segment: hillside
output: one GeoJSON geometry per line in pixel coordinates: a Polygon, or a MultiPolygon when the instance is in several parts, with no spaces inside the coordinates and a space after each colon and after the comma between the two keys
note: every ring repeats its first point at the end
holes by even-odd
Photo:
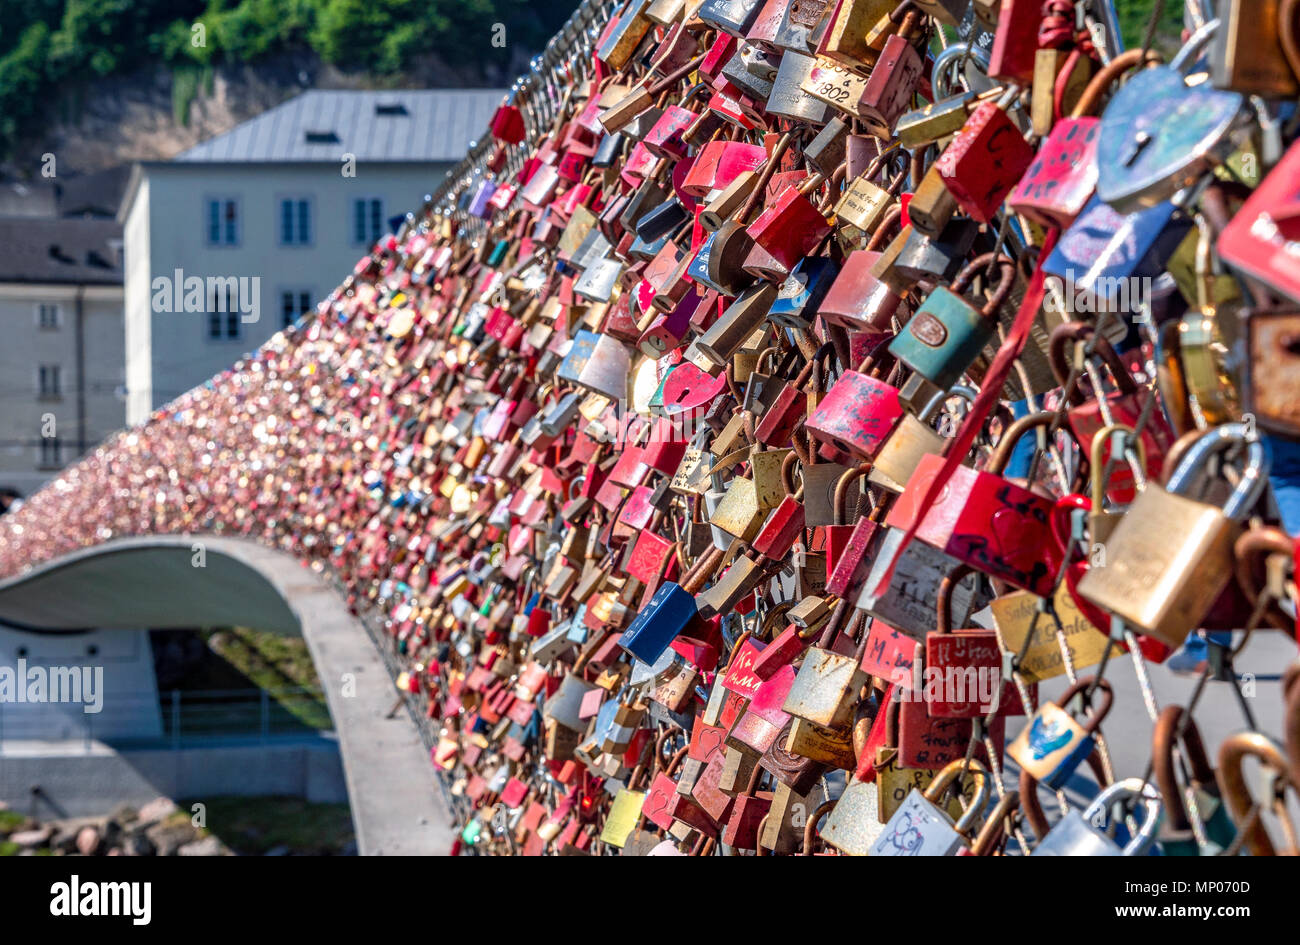
{"type": "Polygon", "coordinates": [[[87,173],[130,159],[166,158],[307,88],[435,87],[506,87],[573,10],[572,0],[205,0],[6,0],[0,4],[0,158],[5,176],[23,178],[38,175],[43,153],[57,156],[59,175],[87,173]]]}

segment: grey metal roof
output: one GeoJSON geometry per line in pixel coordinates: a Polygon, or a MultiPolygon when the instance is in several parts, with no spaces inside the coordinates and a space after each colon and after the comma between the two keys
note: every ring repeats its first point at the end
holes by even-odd
{"type": "Polygon", "coordinates": [[[503,90],[432,90],[342,91],[310,90],[175,157],[177,162],[339,162],[344,153],[354,154],[358,162],[454,162],[463,158],[469,143],[485,134],[492,115],[507,93],[503,90]],[[387,115],[377,113],[377,107],[401,105],[407,114],[387,115]],[[331,134],[337,139],[310,144],[308,134],[331,134]]]}
{"type": "Polygon", "coordinates": [[[123,285],[123,275],[117,251],[122,241],[122,227],[113,220],[68,218],[29,218],[0,218],[0,282],[115,285],[123,285]]]}

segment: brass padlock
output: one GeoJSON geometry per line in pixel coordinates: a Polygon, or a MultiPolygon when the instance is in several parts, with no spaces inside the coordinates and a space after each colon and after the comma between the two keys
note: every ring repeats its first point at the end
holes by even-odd
{"type": "Polygon", "coordinates": [[[1172,647],[1180,647],[1190,632],[1198,626],[1233,574],[1233,544],[1240,529],[1239,523],[1253,509],[1266,487],[1268,467],[1263,444],[1251,437],[1245,424],[1226,424],[1209,430],[1191,446],[1164,488],[1152,484],[1140,493],[1103,547],[1104,566],[1092,566],[1078,583],[1079,596],[1172,647]],[[1238,484],[1222,509],[1185,496],[1214,455],[1242,446],[1246,455],[1238,484]]]}

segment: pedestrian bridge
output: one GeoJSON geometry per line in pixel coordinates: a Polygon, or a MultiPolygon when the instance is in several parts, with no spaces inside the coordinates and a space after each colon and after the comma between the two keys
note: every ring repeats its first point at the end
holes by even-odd
{"type": "Polygon", "coordinates": [[[448,853],[453,839],[449,818],[442,804],[428,755],[412,717],[405,710],[389,716],[395,696],[392,678],[364,628],[326,581],[293,556],[241,538],[178,535],[119,539],[59,558],[0,583],[0,621],[28,632],[53,633],[96,628],[127,630],[239,626],[303,637],[317,669],[336,728],[359,850],[363,854],[440,855],[448,853]]]}

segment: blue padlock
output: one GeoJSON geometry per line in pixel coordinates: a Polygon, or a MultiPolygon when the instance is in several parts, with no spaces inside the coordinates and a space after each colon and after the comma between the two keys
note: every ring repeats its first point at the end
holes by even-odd
{"type": "Polygon", "coordinates": [[[636,617],[620,639],[619,645],[639,660],[647,664],[653,664],[674,640],[697,618],[698,612],[695,597],[675,582],[666,582],[658,588],[648,604],[636,617]]]}

